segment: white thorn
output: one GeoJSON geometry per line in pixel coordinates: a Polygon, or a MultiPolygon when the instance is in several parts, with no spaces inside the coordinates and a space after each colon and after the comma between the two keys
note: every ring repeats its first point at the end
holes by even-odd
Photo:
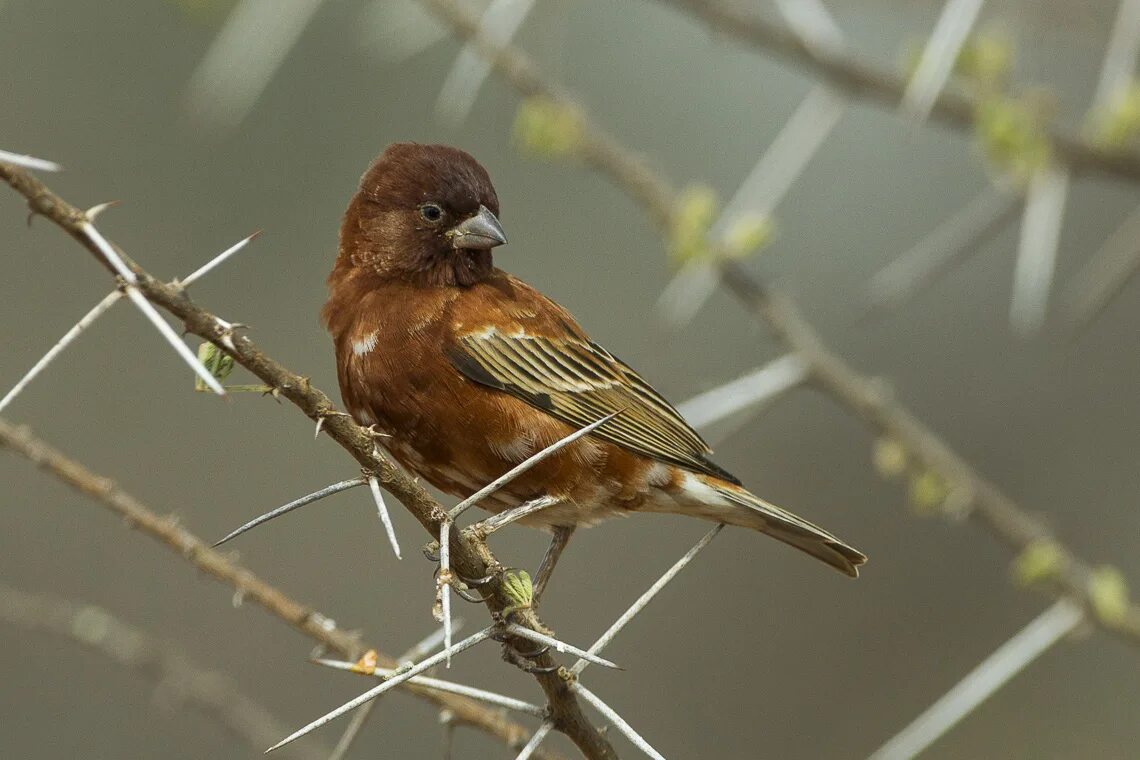
{"type": "Polygon", "coordinates": [[[110,266],[128,283],[133,284],[137,283],[137,275],[127,265],[113,245],[106,239],[90,221],[80,223],[80,228],[96,247],[110,266]]]}
{"type": "MultiPolygon", "coordinates": [[[[547,711],[543,707],[504,695],[453,682],[426,676],[415,676],[407,680],[411,683],[426,686],[440,691],[462,695],[525,714],[543,717],[547,711]]],[[[361,669],[357,663],[336,660],[316,659],[314,663],[339,670],[389,679],[405,672],[403,668],[393,669],[376,667],[369,673],[361,669]]]]}
{"type": "Polygon", "coordinates": [[[995,235],[1016,212],[1022,203],[1021,197],[1007,189],[991,185],[973,198],[963,207],[942,221],[930,232],[902,254],[879,270],[871,279],[868,288],[869,301],[873,307],[884,308],[896,307],[912,297],[958,260],[963,259],[978,249],[990,236],[995,235]]]}
{"type": "Polygon", "coordinates": [[[374,0],[363,12],[359,26],[363,45],[389,63],[400,63],[445,39],[449,36],[447,31],[428,10],[412,0],[374,0]]]}
{"type": "Polygon", "coordinates": [[[133,286],[126,286],[126,295],[136,306],[154,325],[160,333],[191,368],[217,395],[222,396],[226,395],[226,391],[209,370],[204,367],[194,354],[137,288],[133,286]]]}
{"type": "Polygon", "coordinates": [[[542,723],[518,755],[515,760],[528,760],[542,743],[553,727],[553,723],[548,720],[542,723]]]}
{"type": "Polygon", "coordinates": [[[441,652],[387,679],[382,683],[305,726],[265,751],[269,753],[286,745],[390,690],[419,674],[437,665],[449,656],[462,652],[489,638],[495,627],[491,626],[465,639],[446,652],[441,652]]]}
{"type": "MultiPolygon", "coordinates": [[[[466,119],[491,69],[491,63],[479,54],[475,45],[469,42],[461,49],[445,79],[436,102],[436,113],[451,126],[458,126],[466,119]]],[[[480,20],[480,33],[499,48],[508,45],[534,6],[534,0],[491,0],[480,20]]]]}
{"type": "MultiPolygon", "coordinates": [[[[724,524],[719,524],[711,529],[683,556],[626,610],[588,650],[592,654],[596,654],[609,644],[624,627],[631,620],[644,609],[655,596],[689,563],[723,528],[724,524]]],[[[588,662],[581,658],[570,670],[572,675],[577,676],[587,667],[588,662]]]]}
{"type": "Polygon", "coordinates": [[[269,83],[321,4],[321,0],[241,0],[234,7],[205,55],[192,75],[187,89],[186,104],[191,114],[212,127],[225,129],[236,127],[247,116],[253,105],[269,83]]]}
{"type": "Polygon", "coordinates": [[[622,668],[613,662],[587,651],[550,636],[541,633],[515,623],[508,623],[503,627],[507,633],[547,646],[553,647],[558,652],[572,654],[586,661],[609,668],[621,670],[622,668]]]}
{"type": "Polygon", "coordinates": [[[84,216],[88,221],[93,223],[103,212],[111,208],[118,206],[121,202],[116,200],[98,204],[88,209],[84,212],[84,216]]]}
{"type": "Polygon", "coordinates": [[[184,278],[180,280],[181,287],[187,287],[197,280],[222,263],[230,257],[240,251],[261,234],[259,230],[236,243],[184,278]]]}
{"type": "Polygon", "coordinates": [[[527,502],[517,507],[511,508],[491,516],[476,525],[483,533],[488,535],[516,521],[562,501],[559,497],[546,495],[527,502]]]}
{"type": "Polygon", "coordinates": [[[1023,219],[1017,259],[1014,272],[1013,292],[1010,307],[1010,323],[1015,332],[1024,337],[1034,334],[1043,326],[1046,317],[1048,301],[1054,274],[1069,183],[1069,175],[1064,170],[1050,167],[1037,171],[1030,182],[1023,219]]]}
{"type": "Polygon", "coordinates": [[[0,162],[4,162],[35,170],[54,172],[61,171],[63,167],[57,163],[43,159],[24,154],[19,154],[6,151],[0,149],[0,162]]]}
{"type": "Polygon", "coordinates": [[[809,46],[822,52],[834,55],[841,53],[845,45],[843,32],[821,0],[776,0],[777,9],[791,29],[809,46]]]}
{"type": "Polygon", "coordinates": [[[0,411],[4,410],[29,383],[39,374],[72,342],[100,316],[119,300],[123,295],[121,291],[115,290],[110,293],[77,322],[24,376],[0,401],[0,411]]]}
{"type": "Polygon", "coordinates": [[[259,516],[241,526],[212,545],[215,548],[260,525],[282,515],[332,495],[365,484],[364,478],[358,477],[335,483],[319,490],[299,498],[259,516]]]}
{"type": "Polygon", "coordinates": [[[569,687],[581,696],[588,702],[635,745],[639,749],[648,756],[657,760],[664,760],[666,759],[642,737],[614,710],[578,681],[569,682],[569,687]]]}
{"type": "Polygon", "coordinates": [[[621,410],[611,413],[572,433],[530,457],[526,460],[461,502],[449,512],[450,519],[454,520],[469,508],[483,498],[495,492],[529,469],[565,446],[590,433],[619,414],[621,410]]]}
{"type": "Polygon", "coordinates": [[[390,543],[393,551],[397,559],[402,559],[400,550],[394,528],[380,488],[378,480],[375,476],[369,476],[368,482],[372,495],[377,507],[379,517],[383,525],[390,543]]]}
{"type": "MultiPolygon", "coordinates": [[[[451,647],[452,629],[450,595],[451,572],[450,567],[450,529],[453,522],[449,519],[444,519],[440,526],[439,540],[440,550],[440,563],[439,590],[444,637],[444,649],[449,651],[451,647]]],[[[446,659],[446,667],[450,669],[451,661],[450,656],[446,659]]]]}
{"type": "Polygon", "coordinates": [[[901,110],[918,123],[925,121],[952,73],[956,62],[981,9],[984,0],[947,0],[937,23],[923,51],[918,65],[904,93],[901,105],[901,110]]]}
{"type": "Polygon", "coordinates": [[[1121,0],[1105,54],[1092,105],[1094,111],[1101,110],[1107,107],[1124,92],[1134,77],[1137,56],[1140,52],[1140,0],[1121,0]]]}
{"type": "Polygon", "coordinates": [[[693,427],[701,428],[737,414],[755,405],[766,402],[799,385],[807,378],[809,369],[808,364],[795,354],[787,354],[741,377],[693,397],[679,405],[676,409],[693,427]]]}
{"type": "Polygon", "coordinates": [[[869,760],[909,760],[919,754],[1017,674],[1081,624],[1085,617],[1082,609],[1069,600],[1063,599],[1054,604],[996,650],[911,723],[871,755],[869,760]]]}

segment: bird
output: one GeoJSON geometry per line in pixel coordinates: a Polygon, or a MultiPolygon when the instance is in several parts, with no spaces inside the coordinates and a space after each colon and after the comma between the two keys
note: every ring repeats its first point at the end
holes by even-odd
{"type": "Polygon", "coordinates": [[[818,526],[749,492],[735,476],[711,461],[712,450],[675,408],[632,368],[589,337],[566,309],[493,263],[492,250],[506,243],[498,197],[487,170],[468,152],[446,145],[405,142],[390,144],[364,173],[341,222],[338,254],[327,281],[329,292],[321,317],[334,342],[338,381],[346,410],[356,422],[375,431],[382,446],[404,468],[449,495],[464,499],[544,448],[611,414],[613,418],[540,462],[479,503],[484,510],[500,512],[540,498],[556,501],[519,521],[553,534],[534,584],[537,599],[575,529],[636,512],[677,513],[763,532],[855,578],[866,556],[818,526]]]}

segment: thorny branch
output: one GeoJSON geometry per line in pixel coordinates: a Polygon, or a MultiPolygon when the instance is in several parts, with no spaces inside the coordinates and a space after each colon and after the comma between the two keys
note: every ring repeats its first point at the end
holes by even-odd
{"type": "MultiPolygon", "coordinates": [[[[119,250],[118,254],[137,278],[135,285],[148,299],[183,321],[186,330],[212,342],[315,421],[323,419],[325,432],[348,452],[411,512],[430,534],[437,538],[447,514],[419,483],[398,468],[379,452],[371,435],[345,415],[335,413],[335,406],[326,394],[261,351],[247,335],[236,335],[232,324],[194,304],[182,287],[155,279],[119,250]]],[[[555,728],[567,735],[590,760],[618,757],[607,739],[586,717],[568,679],[548,652],[534,658],[535,677],[545,694],[555,728]]],[[[0,177],[28,200],[31,211],[46,217],[64,230],[111,270],[104,254],[85,231],[90,223],[83,211],[66,202],[31,174],[15,166],[0,163],[0,177]]],[[[501,578],[504,566],[495,559],[484,541],[464,530],[451,533],[451,567],[464,577],[479,578],[490,576],[501,578]]],[[[485,604],[496,618],[511,603],[498,592],[486,595],[485,604]]],[[[514,620],[531,629],[543,628],[533,609],[516,612],[514,620]]],[[[519,640],[524,652],[529,645],[519,640]]]]}
{"type": "MultiPolygon", "coordinates": [[[[768,20],[742,6],[719,0],[665,0],[667,4],[684,9],[701,19],[713,29],[759,50],[785,59],[803,68],[849,95],[871,101],[888,108],[898,108],[909,82],[904,75],[875,67],[846,52],[823,45],[814,45],[783,25],[768,20]]],[[[1049,137],[1057,158],[1075,174],[1103,174],[1134,182],[1140,181],[1140,153],[1097,146],[1075,136],[1053,129],[1049,137]]],[[[931,106],[930,117],[947,125],[962,129],[972,129],[978,104],[974,96],[952,90],[944,90],[931,106]]]]}
{"type": "MultiPolygon", "coordinates": [[[[1095,571],[1053,536],[1044,522],[1001,491],[894,398],[885,393],[873,378],[863,375],[832,352],[792,299],[757,279],[724,255],[719,241],[709,238],[707,243],[714,259],[721,262],[722,281],[752,314],[764,323],[781,343],[808,366],[808,382],[868,424],[877,433],[898,441],[917,464],[938,474],[961,500],[960,509],[1018,553],[1036,546],[1048,545],[1054,553],[1051,592],[1058,597],[1070,596],[1081,604],[1102,629],[1140,647],[1140,609],[1134,603],[1112,615],[1100,614],[1092,583],[1095,571]]],[[[582,107],[560,88],[548,81],[529,57],[513,46],[497,46],[481,33],[478,19],[453,0],[420,0],[487,59],[500,76],[524,96],[545,98],[576,113],[579,131],[575,155],[606,176],[642,205],[647,214],[667,236],[673,227],[678,194],[674,187],[642,157],[588,118],[582,107]]],[[[1073,150],[1070,155],[1088,168],[1117,166],[1100,154],[1073,150]]],[[[1140,158],[1126,160],[1118,168],[1122,175],[1140,177],[1140,158]]],[[[935,105],[935,114],[948,107],[935,105]]]]}
{"type": "MultiPolygon", "coordinates": [[[[369,648],[356,635],[338,628],[333,620],[293,599],[182,527],[175,516],[162,517],[110,480],[93,472],[36,437],[26,426],[15,426],[0,418],[0,446],[18,454],[71,487],[91,498],[124,520],[127,525],[163,543],[201,571],[234,589],[246,600],[253,602],[316,642],[354,660],[369,648]]],[[[530,733],[521,726],[469,699],[439,692],[416,684],[405,684],[407,691],[453,713],[455,722],[483,730],[512,747],[522,746],[530,733]]],[[[395,667],[399,664],[389,656],[380,654],[376,662],[383,667],[395,667]]],[[[547,760],[557,760],[557,754],[546,753],[547,760]]]]}
{"type": "MultiPolygon", "coordinates": [[[[156,692],[166,700],[178,705],[189,705],[216,721],[259,752],[287,731],[286,725],[253,699],[242,692],[227,674],[210,671],[189,660],[176,646],[158,639],[96,606],[29,592],[0,584],[0,622],[30,631],[64,637],[100,653],[118,665],[142,673],[156,681],[156,692]]],[[[315,759],[329,757],[329,749],[311,743],[295,747],[295,756],[315,759]]]]}

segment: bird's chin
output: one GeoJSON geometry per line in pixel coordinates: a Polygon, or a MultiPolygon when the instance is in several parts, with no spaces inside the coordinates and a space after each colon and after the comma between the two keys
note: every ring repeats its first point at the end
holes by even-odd
{"type": "Polygon", "coordinates": [[[480,249],[466,248],[456,251],[458,255],[454,257],[455,284],[465,287],[469,287],[491,275],[493,268],[491,248],[480,249]]]}

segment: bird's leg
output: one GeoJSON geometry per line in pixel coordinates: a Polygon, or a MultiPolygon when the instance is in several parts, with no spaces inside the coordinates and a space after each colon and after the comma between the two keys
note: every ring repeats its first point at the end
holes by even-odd
{"type": "Polygon", "coordinates": [[[536,605],[539,601],[562,552],[565,548],[575,530],[575,526],[554,526],[552,540],[543,558],[533,585],[533,598],[536,605]]]}

